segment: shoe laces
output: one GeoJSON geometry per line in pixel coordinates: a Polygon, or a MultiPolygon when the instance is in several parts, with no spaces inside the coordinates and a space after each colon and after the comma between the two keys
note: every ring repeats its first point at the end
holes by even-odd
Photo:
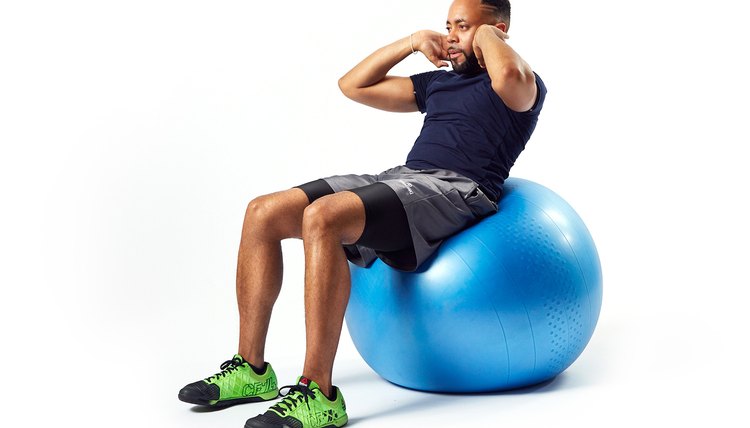
{"type": "Polygon", "coordinates": [[[234,371],[241,367],[244,363],[240,358],[236,357],[228,361],[223,362],[220,366],[221,372],[215,374],[205,379],[209,381],[214,378],[224,377],[234,371]]]}
{"type": "Polygon", "coordinates": [[[291,411],[304,401],[309,410],[309,398],[315,399],[315,392],[313,391],[307,386],[300,384],[292,385],[283,386],[280,391],[288,388],[287,392],[279,395],[284,397],[282,401],[270,407],[275,410],[280,414],[283,415],[291,411]]]}

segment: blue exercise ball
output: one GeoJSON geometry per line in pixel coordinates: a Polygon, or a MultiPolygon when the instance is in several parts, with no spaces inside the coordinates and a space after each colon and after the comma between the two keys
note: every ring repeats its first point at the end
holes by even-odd
{"type": "Polygon", "coordinates": [[[435,254],[415,272],[398,271],[377,260],[366,269],[351,264],[352,289],[345,321],[354,344],[368,365],[383,378],[395,384],[418,390],[442,392],[475,392],[503,390],[536,384],[555,377],[571,365],[582,352],[592,336],[600,311],[602,299],[602,278],[599,257],[593,240],[583,221],[568,203],[552,191],[531,181],[511,177],[506,183],[499,211],[444,241],[435,254]]]}

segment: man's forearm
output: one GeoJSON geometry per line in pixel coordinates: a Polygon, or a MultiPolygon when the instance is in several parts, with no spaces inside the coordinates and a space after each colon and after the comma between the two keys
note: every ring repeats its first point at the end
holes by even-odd
{"type": "Polygon", "coordinates": [[[368,87],[377,83],[384,79],[389,71],[397,64],[403,60],[412,53],[410,39],[409,37],[405,37],[379,49],[367,57],[342,77],[339,79],[339,86],[345,94],[348,89],[358,89],[368,87]]]}
{"type": "Polygon", "coordinates": [[[444,60],[448,55],[444,36],[429,30],[422,30],[415,33],[410,37],[405,37],[379,49],[359,63],[339,80],[339,86],[344,95],[353,100],[362,104],[383,110],[395,112],[409,112],[418,111],[412,80],[408,77],[388,75],[390,70],[413,52],[420,51],[429,60],[438,67],[448,66],[444,60]]]}
{"type": "Polygon", "coordinates": [[[480,62],[487,70],[490,77],[493,90],[498,94],[508,108],[519,112],[526,111],[533,106],[537,93],[537,89],[535,81],[535,76],[531,68],[504,40],[508,35],[494,26],[483,25],[476,31],[474,40],[475,52],[481,57],[480,62]]]}
{"type": "Polygon", "coordinates": [[[533,72],[526,62],[495,32],[491,26],[486,25],[479,28],[475,35],[475,42],[480,48],[482,53],[483,65],[487,69],[494,86],[501,86],[507,79],[529,79],[534,80],[533,72]]]}

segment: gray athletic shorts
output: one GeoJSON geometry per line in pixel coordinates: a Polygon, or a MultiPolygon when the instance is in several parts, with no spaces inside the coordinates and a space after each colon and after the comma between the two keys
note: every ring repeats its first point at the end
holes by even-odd
{"type": "MultiPolygon", "coordinates": [[[[367,215],[386,217],[395,211],[393,207],[383,208],[376,206],[377,198],[368,198],[368,193],[359,191],[370,188],[382,188],[382,186],[369,186],[378,183],[386,184],[399,199],[405,213],[411,240],[410,245],[398,250],[392,248],[378,249],[363,245],[359,241],[353,245],[345,246],[347,257],[353,264],[366,267],[378,257],[386,263],[395,268],[407,271],[414,271],[434,252],[444,239],[450,236],[498,210],[498,206],[494,201],[490,200],[473,180],[451,171],[440,169],[414,170],[401,165],[375,175],[340,175],[322,178],[334,192],[350,190],[357,194],[364,200],[367,215]]],[[[368,217],[365,228],[365,233],[372,219],[368,217]]],[[[379,235],[388,234],[388,230],[384,233],[376,231],[379,235]]]]}

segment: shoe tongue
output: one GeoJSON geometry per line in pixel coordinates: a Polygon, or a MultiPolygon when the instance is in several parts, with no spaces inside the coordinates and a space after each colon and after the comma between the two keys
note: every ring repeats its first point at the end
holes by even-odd
{"type": "Polygon", "coordinates": [[[237,360],[237,358],[240,362],[240,364],[244,363],[247,361],[239,354],[235,354],[233,358],[233,360],[237,360]]]}
{"type": "Polygon", "coordinates": [[[319,389],[319,385],[315,382],[308,378],[304,376],[300,376],[297,381],[297,385],[302,385],[310,389],[319,389]]]}

